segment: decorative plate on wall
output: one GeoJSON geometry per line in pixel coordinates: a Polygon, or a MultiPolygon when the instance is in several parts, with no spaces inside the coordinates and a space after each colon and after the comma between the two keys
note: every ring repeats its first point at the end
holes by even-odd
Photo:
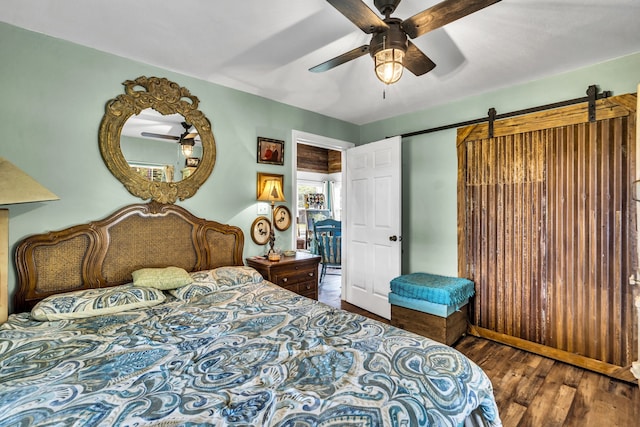
{"type": "Polygon", "coordinates": [[[292,222],[292,218],[289,210],[286,206],[282,205],[275,208],[274,213],[274,225],[277,230],[282,231],[287,230],[290,226],[292,222]]]}

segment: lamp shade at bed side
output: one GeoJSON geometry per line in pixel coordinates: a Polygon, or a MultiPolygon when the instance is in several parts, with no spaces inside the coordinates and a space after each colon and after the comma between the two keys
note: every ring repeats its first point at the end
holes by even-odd
{"type": "MultiPolygon", "coordinates": [[[[60,198],[40,184],[34,179],[20,169],[4,158],[0,157],[0,206],[24,203],[58,200],[60,198]]],[[[6,322],[8,315],[8,277],[9,255],[9,211],[5,208],[0,208],[0,323],[6,322]]]]}
{"type": "Polygon", "coordinates": [[[269,239],[269,260],[278,261],[281,256],[274,251],[275,238],[275,202],[282,202],[286,201],[283,191],[283,175],[271,175],[258,173],[257,186],[257,201],[270,202],[271,206],[271,223],[269,239]]]}

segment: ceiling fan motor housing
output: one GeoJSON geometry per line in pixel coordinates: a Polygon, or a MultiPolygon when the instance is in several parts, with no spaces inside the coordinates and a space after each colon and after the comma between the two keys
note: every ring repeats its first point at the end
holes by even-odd
{"type": "Polygon", "coordinates": [[[401,27],[402,20],[395,18],[388,18],[383,21],[388,24],[389,28],[387,31],[380,32],[373,35],[370,44],[369,53],[374,58],[376,54],[384,49],[399,49],[406,53],[408,46],[407,37],[401,27]]]}
{"type": "Polygon", "coordinates": [[[380,11],[380,13],[388,17],[388,16],[394,12],[401,0],[374,0],[374,4],[376,8],[380,11]]]}

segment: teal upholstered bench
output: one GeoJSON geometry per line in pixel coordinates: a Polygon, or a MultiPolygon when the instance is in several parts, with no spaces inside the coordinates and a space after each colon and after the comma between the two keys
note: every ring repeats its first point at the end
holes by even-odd
{"type": "Polygon", "coordinates": [[[466,332],[468,315],[468,302],[475,292],[473,281],[463,278],[451,277],[425,273],[412,273],[397,277],[391,281],[391,291],[389,295],[389,301],[391,305],[391,324],[449,345],[453,344],[466,332]]]}

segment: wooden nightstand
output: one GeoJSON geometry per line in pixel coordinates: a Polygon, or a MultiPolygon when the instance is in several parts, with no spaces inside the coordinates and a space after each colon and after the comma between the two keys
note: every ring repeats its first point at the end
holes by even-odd
{"type": "Polygon", "coordinates": [[[256,269],[267,280],[282,287],[312,299],[318,300],[318,267],[321,256],[298,252],[292,257],[282,257],[280,261],[276,262],[272,262],[262,257],[251,257],[246,259],[247,265],[256,269]]]}

